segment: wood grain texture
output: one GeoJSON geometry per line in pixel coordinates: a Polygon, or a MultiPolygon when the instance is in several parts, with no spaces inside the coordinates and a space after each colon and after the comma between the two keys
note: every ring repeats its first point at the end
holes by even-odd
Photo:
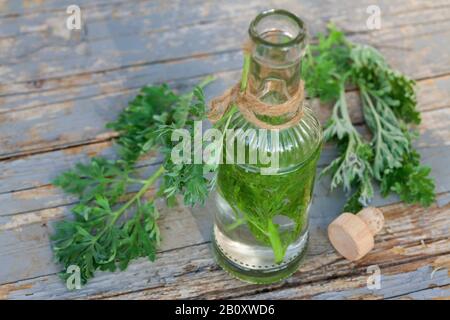
{"type": "MultiPolygon", "coordinates": [[[[112,133],[104,129],[104,123],[113,119],[136,92],[136,88],[146,83],[172,80],[175,74],[184,78],[199,77],[206,74],[228,71],[230,67],[239,68],[241,64],[240,48],[249,21],[259,7],[255,6],[248,14],[234,19],[231,25],[229,19],[214,19],[209,23],[189,24],[176,32],[172,30],[156,32],[133,33],[129,35],[105,38],[87,43],[93,47],[83,53],[76,50],[70,41],[62,48],[58,47],[66,42],[59,38],[53,39],[44,33],[44,41],[56,41],[57,46],[47,43],[44,51],[33,52],[30,59],[25,57],[23,62],[11,62],[5,61],[0,83],[10,83],[24,82],[21,77],[25,79],[27,89],[43,93],[41,100],[25,96],[26,101],[37,101],[32,103],[24,101],[17,103],[1,103],[8,112],[0,115],[0,123],[5,124],[0,129],[0,158],[7,158],[41,150],[50,150],[110,139],[112,133]],[[72,99],[62,98],[61,93],[57,101],[61,102],[50,103],[45,96],[48,90],[44,85],[49,78],[59,82],[79,83],[72,90],[72,99]],[[135,81],[129,74],[135,67],[148,69],[135,81]],[[104,79],[89,79],[93,75],[112,71],[104,79]],[[20,135],[11,134],[11,127],[24,133],[20,135]],[[230,62],[216,57],[223,55],[234,60],[230,62]],[[80,78],[72,78],[74,70],[80,78]],[[150,75],[165,75],[162,79],[150,75]],[[210,37],[211,34],[220,34],[220,37],[210,37]],[[19,111],[14,109],[14,105],[20,105],[19,111]],[[96,85],[85,85],[86,81],[96,85]],[[117,75],[124,72],[122,77],[117,75]]],[[[404,21],[394,14],[385,17],[394,26],[374,32],[365,32],[350,34],[350,38],[362,42],[370,42],[380,47],[390,63],[417,79],[449,74],[450,56],[443,47],[446,27],[444,22],[437,24],[418,24],[410,17],[404,21]],[[405,55],[403,50],[390,48],[392,42],[414,54],[405,55]],[[400,21],[402,26],[395,26],[396,21],[400,21]],[[441,52],[438,60],[434,54],[441,52]]],[[[450,10],[437,6],[418,15],[450,15],[450,10]]],[[[212,87],[215,91],[207,92],[209,97],[217,95],[233,81],[229,81],[212,87]]],[[[8,46],[10,53],[4,52],[5,56],[18,57],[20,43],[8,46]]],[[[326,22],[318,18],[312,25],[319,24],[315,29],[324,30],[326,22]]],[[[2,100],[8,99],[11,88],[4,84],[2,100]]],[[[38,39],[23,40],[25,45],[43,42],[38,39]]],[[[226,10],[225,6],[216,8],[217,11],[226,10]]],[[[296,12],[302,12],[300,8],[291,7],[296,12]]],[[[361,9],[358,5],[357,13],[362,15],[361,9]]],[[[14,92],[13,97],[22,96],[14,92]]]]}
{"type": "MultiPolygon", "coordinates": [[[[450,242],[450,171],[447,160],[450,156],[450,68],[449,32],[450,5],[447,0],[427,1],[389,0],[375,1],[292,0],[260,1],[173,0],[169,1],[136,0],[132,3],[122,0],[77,0],[84,13],[85,31],[69,33],[64,27],[65,9],[72,2],[67,0],[0,1],[0,203],[0,299],[75,298],[125,299],[190,298],[291,299],[442,299],[449,298],[450,242]],[[340,191],[330,193],[328,179],[317,180],[311,212],[311,243],[306,261],[295,275],[284,283],[268,286],[249,285],[233,279],[215,265],[209,252],[209,236],[212,222],[209,207],[190,209],[181,207],[168,211],[161,202],[163,242],[156,263],[140,258],[123,273],[101,273],[80,291],[68,292],[56,274],[60,267],[53,263],[49,239],[53,222],[66,217],[76,200],[50,185],[52,179],[60,172],[95,155],[114,157],[112,141],[116,134],[104,129],[104,124],[113,119],[142,86],[149,83],[169,82],[178,92],[189,89],[205,75],[214,74],[218,79],[205,91],[209,100],[239,79],[242,62],[240,47],[250,20],[257,12],[270,7],[284,7],[306,18],[312,36],[324,30],[329,19],[346,32],[351,40],[376,45],[392,65],[418,81],[418,98],[423,117],[420,139],[417,143],[425,164],[431,165],[439,194],[436,205],[428,210],[399,204],[396,197],[374,198],[374,204],[383,206],[387,226],[376,239],[375,249],[361,261],[350,264],[334,253],[326,237],[326,227],[339,213],[346,196],[340,191]],[[365,24],[367,18],[366,7],[370,4],[378,4],[382,11],[382,30],[368,31],[365,24]],[[381,289],[373,290],[366,288],[369,265],[378,265],[382,273],[381,289]]],[[[351,90],[347,92],[352,120],[365,132],[357,93],[351,90]]],[[[160,158],[153,154],[137,164],[142,172],[151,173],[160,158]]],[[[323,122],[329,117],[330,107],[313,100],[312,106],[323,122]]],[[[320,168],[329,163],[336,153],[327,145],[320,160],[320,168]]]]}
{"type": "MultiPolygon", "coordinates": [[[[51,233],[53,222],[69,216],[71,205],[77,200],[68,196],[54,199],[62,203],[54,207],[31,211],[13,215],[6,215],[0,218],[0,239],[2,234],[8,239],[15,235],[27,234],[30,240],[26,243],[13,241],[0,242],[0,260],[13,261],[13,265],[18,264],[26,265],[27,269],[23,271],[16,269],[12,273],[7,269],[0,269],[0,283],[14,282],[24,278],[32,278],[49,273],[48,265],[52,265],[52,258],[50,254],[48,235],[51,233]],[[40,236],[42,232],[41,228],[48,229],[47,237],[40,236]]],[[[176,231],[172,228],[166,228],[165,214],[169,215],[173,214],[168,210],[164,210],[164,206],[161,206],[163,214],[161,224],[163,238],[170,238],[174,244],[180,246],[197,245],[198,238],[189,239],[190,235],[194,235],[200,231],[203,235],[202,241],[209,241],[209,234],[212,226],[211,207],[182,211],[189,216],[187,218],[179,217],[181,224],[177,225],[176,231]],[[197,224],[184,224],[185,219],[191,219],[190,212],[201,212],[201,216],[196,218],[197,224]]],[[[314,193],[314,200],[310,210],[310,218],[321,229],[320,233],[328,248],[328,243],[325,234],[327,226],[339,213],[345,201],[345,196],[341,190],[330,193],[329,186],[330,182],[327,177],[317,181],[314,193]]],[[[373,201],[373,205],[385,205],[398,201],[397,197],[381,198],[377,195],[373,201]]],[[[45,195],[40,198],[38,193],[35,200],[24,200],[27,205],[31,205],[47,201],[49,196],[45,195]]],[[[438,183],[442,177],[448,176],[448,167],[446,172],[434,172],[438,183]]],[[[320,252],[323,248],[316,243],[313,249],[320,252]]],[[[152,166],[145,169],[147,174],[154,170],[152,166]]],[[[448,189],[444,196],[448,193],[448,189]]]]}
{"type": "MultiPolygon", "coordinates": [[[[0,123],[6,124],[0,127],[0,158],[9,158],[31,153],[46,151],[89,143],[111,140],[116,134],[104,128],[105,123],[112,121],[134,95],[130,93],[115,92],[103,96],[91,97],[69,101],[62,103],[0,114],[0,123]],[[22,134],[18,136],[12,128],[19,130],[22,134]]],[[[438,108],[435,113],[424,115],[424,129],[429,118],[432,122],[434,118],[449,119],[448,109],[442,107],[450,97],[450,93],[444,89],[440,91],[436,90],[436,95],[443,97],[439,104],[427,104],[424,110],[438,108]]],[[[224,78],[205,90],[208,97],[216,96],[236,81],[236,74],[231,78],[224,78]]],[[[353,106],[352,110],[355,121],[361,122],[363,118],[358,107],[357,93],[349,93],[349,99],[353,106]]],[[[316,112],[322,121],[327,119],[330,111],[330,107],[317,106],[316,112]]],[[[444,134],[449,129],[445,122],[435,122],[441,126],[444,134]]],[[[425,83],[427,89],[431,88],[428,79],[425,83]]],[[[433,89],[439,89],[439,78],[437,85],[433,89]]],[[[446,81],[448,77],[444,77],[441,81],[446,81]]],[[[314,106],[319,105],[315,101],[314,106]]]]}
{"type": "MultiPolygon", "coordinates": [[[[0,292],[7,298],[94,298],[143,298],[147,299],[170,298],[323,298],[343,297],[351,298],[351,290],[355,289],[354,298],[367,294],[377,297],[376,293],[364,289],[368,276],[367,267],[375,264],[379,266],[386,281],[385,291],[380,291],[378,297],[388,298],[409,293],[412,288],[405,279],[415,279],[416,289],[423,289],[432,284],[442,286],[450,284],[448,264],[450,249],[450,241],[447,236],[449,225],[448,218],[450,207],[425,209],[398,204],[381,208],[386,216],[386,227],[377,237],[375,249],[363,259],[355,263],[349,263],[337,255],[326,242],[324,230],[320,227],[323,220],[316,216],[311,221],[313,233],[311,248],[321,248],[321,251],[312,250],[298,272],[290,279],[280,284],[266,286],[250,285],[231,278],[216,266],[210,255],[208,243],[200,243],[162,252],[155,263],[150,263],[144,259],[139,259],[124,272],[116,273],[100,272],[83,290],[67,291],[60,279],[55,275],[44,276],[0,286],[0,292]],[[327,296],[320,296],[330,291],[339,293],[334,296],[332,292],[327,296]]],[[[204,217],[204,211],[195,211],[192,215],[200,219],[204,217]]]]}

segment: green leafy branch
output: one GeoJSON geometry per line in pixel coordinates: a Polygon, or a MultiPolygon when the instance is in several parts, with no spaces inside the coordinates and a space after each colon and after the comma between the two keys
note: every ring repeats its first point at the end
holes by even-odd
{"type": "MultiPolygon", "coordinates": [[[[212,79],[208,77],[192,91],[183,95],[177,95],[165,85],[142,88],[136,97],[114,122],[106,126],[119,132],[119,137],[116,141],[119,146],[119,159],[114,161],[99,157],[93,158],[88,163],[76,165],[73,169],[63,173],[54,180],[54,184],[62,188],[65,192],[76,195],[80,202],[72,208],[73,219],[58,222],[55,227],[55,232],[52,236],[54,254],[57,261],[64,265],[65,270],[72,265],[80,267],[82,284],[93,277],[96,270],[108,270],[125,269],[131,260],[140,257],[146,257],[153,262],[160,239],[157,221],[159,214],[154,202],[156,196],[164,196],[170,204],[174,204],[176,195],[183,194],[185,204],[191,205],[204,202],[212,183],[204,177],[203,164],[173,164],[170,154],[173,144],[171,137],[173,130],[184,127],[193,136],[194,122],[206,119],[206,105],[202,90],[212,79]],[[151,150],[159,150],[164,156],[164,162],[149,177],[143,178],[135,164],[138,159],[151,150]],[[146,196],[161,176],[162,181],[158,192],[153,192],[152,196],[146,196]],[[130,199],[126,201],[127,195],[132,195],[130,199]]],[[[61,274],[64,279],[70,276],[64,270],[61,274]]]]}
{"type": "Polygon", "coordinates": [[[420,164],[420,157],[413,147],[412,142],[416,135],[410,126],[420,124],[420,114],[417,110],[417,103],[413,80],[390,68],[381,54],[373,47],[351,43],[345,37],[343,33],[331,25],[328,36],[320,35],[318,44],[309,46],[302,70],[309,96],[318,97],[323,101],[335,101],[331,118],[325,126],[325,141],[333,140],[337,143],[340,155],[321,173],[332,175],[331,189],[341,186],[348,192],[353,192],[343,210],[356,212],[363,206],[367,205],[373,196],[372,180],[380,182],[383,197],[392,192],[397,193],[403,201],[410,203],[419,203],[425,206],[429,205],[435,200],[434,182],[429,176],[431,169],[420,164]],[[359,88],[364,118],[372,134],[370,144],[357,132],[350,119],[345,98],[345,85],[359,88]]]}

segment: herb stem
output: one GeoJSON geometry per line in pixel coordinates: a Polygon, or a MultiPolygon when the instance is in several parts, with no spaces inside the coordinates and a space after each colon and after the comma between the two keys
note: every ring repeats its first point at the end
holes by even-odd
{"type": "Polygon", "coordinates": [[[198,87],[203,89],[205,87],[210,83],[215,80],[215,77],[212,75],[210,75],[206,77],[197,85],[198,87]]]}
{"type": "Polygon", "coordinates": [[[349,114],[345,96],[345,84],[347,76],[344,76],[341,82],[340,89],[340,98],[339,96],[340,103],[340,107],[341,115],[344,119],[346,121],[346,125],[350,127],[351,127],[351,131],[355,131],[349,114]]]}
{"type": "Polygon", "coordinates": [[[140,179],[128,178],[127,180],[130,182],[142,184],[144,184],[148,181],[146,180],[140,179]]]}
{"type": "Polygon", "coordinates": [[[281,263],[283,260],[285,254],[285,250],[283,245],[282,244],[279,233],[278,229],[272,221],[271,219],[270,221],[269,219],[267,229],[268,227],[268,231],[267,235],[271,244],[274,254],[276,263],[281,263]]]}
{"type": "Polygon", "coordinates": [[[373,116],[375,120],[377,129],[375,131],[377,138],[375,138],[376,142],[376,158],[380,153],[382,138],[382,128],[379,116],[376,111],[368,94],[364,87],[361,87],[360,89],[363,96],[364,97],[363,102],[363,104],[367,106],[368,105],[373,116]],[[365,100],[366,103],[364,103],[365,100]]]}
{"type": "Polygon", "coordinates": [[[244,61],[242,75],[241,80],[241,84],[240,91],[243,92],[246,90],[248,82],[248,78],[250,66],[251,58],[250,54],[244,54],[244,61]]]}
{"type": "Polygon", "coordinates": [[[114,217],[111,222],[112,226],[128,208],[130,206],[137,200],[139,200],[142,195],[147,191],[150,186],[154,184],[157,179],[164,173],[164,167],[161,165],[156,172],[147,179],[145,183],[142,187],[129,201],[124,204],[121,208],[114,212],[114,217]]]}
{"type": "Polygon", "coordinates": [[[246,223],[246,219],[242,218],[238,218],[236,221],[226,226],[226,230],[229,231],[231,231],[245,223],[246,223]]]}

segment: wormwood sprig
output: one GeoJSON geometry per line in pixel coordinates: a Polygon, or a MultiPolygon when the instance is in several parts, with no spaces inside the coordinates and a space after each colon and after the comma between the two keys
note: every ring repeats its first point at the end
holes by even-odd
{"type": "MultiPolygon", "coordinates": [[[[57,223],[52,238],[55,258],[67,269],[71,265],[79,267],[82,283],[93,277],[96,270],[108,270],[125,269],[131,260],[140,257],[146,257],[153,262],[160,239],[157,221],[159,214],[154,202],[156,196],[164,196],[172,205],[177,194],[183,194],[185,204],[191,205],[204,202],[212,185],[211,181],[204,176],[203,164],[173,164],[170,154],[174,143],[171,139],[172,131],[183,127],[193,137],[194,122],[206,119],[206,106],[202,88],[213,79],[207,78],[192,91],[183,95],[177,95],[166,85],[144,87],[126,109],[121,113],[116,121],[110,123],[106,126],[119,132],[119,137],[116,141],[119,147],[117,160],[110,160],[100,157],[93,158],[87,163],[77,164],[73,169],[63,173],[56,178],[53,183],[65,191],[78,197],[79,203],[72,208],[73,219],[68,219],[57,223]],[[164,157],[163,164],[147,177],[143,178],[135,164],[138,159],[151,150],[159,150],[164,157]],[[162,178],[159,190],[147,195],[161,176],[162,178]]],[[[61,274],[64,279],[69,276],[64,270],[61,274]]]]}
{"type": "Polygon", "coordinates": [[[390,67],[380,53],[372,47],[352,43],[345,39],[344,34],[331,25],[328,36],[320,35],[318,44],[309,46],[302,72],[305,79],[308,92],[312,97],[318,97],[323,101],[335,101],[331,118],[325,126],[325,140],[333,140],[337,143],[340,154],[322,173],[332,175],[331,188],[341,186],[348,192],[353,192],[343,210],[356,212],[363,206],[367,205],[373,196],[372,180],[380,182],[382,195],[386,196],[391,192],[397,193],[403,201],[410,203],[419,203],[425,206],[429,205],[435,200],[434,183],[429,176],[431,169],[420,164],[420,158],[412,143],[415,133],[411,126],[419,124],[421,119],[418,111],[413,81],[390,67]],[[359,88],[364,118],[373,138],[368,143],[357,131],[350,119],[345,98],[345,85],[359,88]]]}
{"type": "MultiPolygon", "coordinates": [[[[334,189],[341,185],[346,192],[356,190],[348,203],[359,203],[365,205],[370,201],[373,196],[373,190],[371,178],[373,174],[370,162],[372,157],[372,151],[368,143],[364,143],[363,139],[351,122],[345,97],[344,83],[342,81],[338,100],[334,104],[332,115],[327,124],[324,133],[324,139],[327,141],[333,140],[337,142],[341,154],[329,164],[320,174],[323,175],[332,174],[331,188],[334,189]]],[[[346,209],[351,208],[348,204],[346,209]]]]}

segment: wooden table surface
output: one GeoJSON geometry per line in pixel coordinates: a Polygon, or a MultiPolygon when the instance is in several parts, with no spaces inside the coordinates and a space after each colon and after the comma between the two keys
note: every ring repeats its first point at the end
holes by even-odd
{"type": "MultiPolygon", "coordinates": [[[[265,1],[159,0],[0,0],[0,299],[110,298],[117,299],[202,298],[285,299],[402,299],[445,298],[450,296],[450,26],[450,0],[350,0],[346,1],[290,0],[265,1]],[[100,272],[82,290],[68,291],[57,275],[60,266],[54,264],[49,239],[54,221],[70,215],[70,209],[76,200],[51,185],[51,180],[59,173],[94,155],[114,156],[112,141],[116,134],[105,129],[104,123],[113,120],[143,84],[168,82],[182,92],[207,75],[214,74],[218,79],[205,90],[208,98],[215,96],[239,79],[242,57],[240,47],[246,36],[248,24],[259,11],[272,7],[288,8],[308,21],[311,38],[324,30],[329,19],[345,31],[351,40],[376,46],[393,66],[417,80],[418,97],[423,120],[417,145],[425,163],[432,167],[437,186],[438,198],[436,204],[426,209],[416,206],[407,206],[394,197],[383,199],[377,196],[373,204],[381,206],[386,218],[386,228],[377,236],[374,250],[357,263],[349,263],[334,252],[325,236],[328,223],[338,215],[344,201],[342,192],[329,192],[329,181],[325,179],[317,181],[311,215],[311,239],[307,260],[292,277],[282,283],[265,286],[247,284],[233,279],[214,263],[209,248],[210,243],[211,217],[207,208],[164,210],[160,222],[163,240],[156,263],[151,263],[144,259],[135,260],[126,271],[114,273],[100,272]],[[79,4],[84,22],[81,31],[69,31],[66,27],[66,7],[71,4],[79,4]],[[381,30],[368,30],[366,7],[373,3],[381,8],[381,30]],[[377,265],[381,273],[381,288],[369,289],[366,285],[372,270],[377,265]]],[[[361,127],[363,123],[357,92],[347,92],[351,105],[352,120],[361,127]]],[[[337,154],[333,146],[325,146],[320,163],[322,168],[337,154]]],[[[323,122],[330,115],[330,108],[312,101],[316,113],[323,122]]],[[[152,170],[159,160],[157,155],[138,163],[144,170],[152,170]]]]}

